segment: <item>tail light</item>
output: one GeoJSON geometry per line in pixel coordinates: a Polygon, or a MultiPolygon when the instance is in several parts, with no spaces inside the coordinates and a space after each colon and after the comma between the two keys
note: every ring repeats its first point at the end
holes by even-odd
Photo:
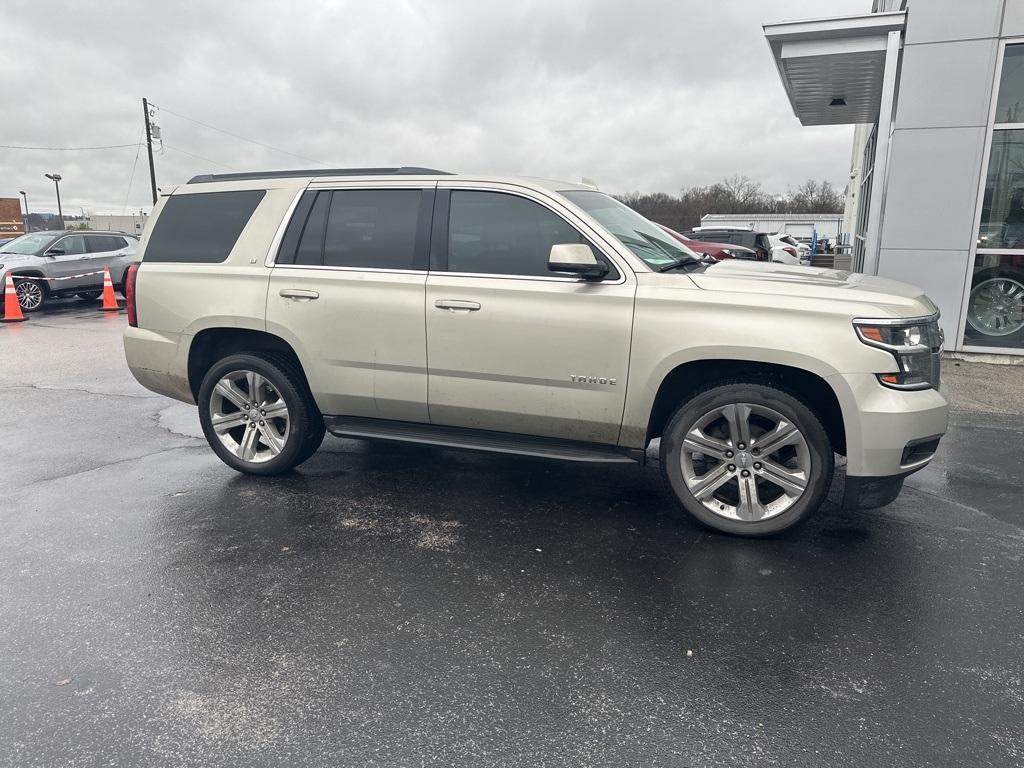
{"type": "Polygon", "coordinates": [[[137,274],[139,267],[139,263],[131,263],[128,268],[124,279],[125,295],[127,307],[127,311],[128,323],[130,327],[138,327],[138,323],[136,303],[136,288],[137,274]]]}
{"type": "Polygon", "coordinates": [[[795,258],[798,254],[796,249],[792,247],[784,247],[784,249],[787,253],[795,258]]]}

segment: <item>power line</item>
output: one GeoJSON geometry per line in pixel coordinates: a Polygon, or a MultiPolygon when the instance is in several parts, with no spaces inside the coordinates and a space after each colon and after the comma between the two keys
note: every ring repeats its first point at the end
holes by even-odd
{"type": "Polygon", "coordinates": [[[135,147],[139,144],[120,144],[118,145],[95,146],[89,147],[45,147],[31,146],[9,145],[0,145],[0,149],[30,150],[49,151],[81,151],[102,150],[135,147]]]}
{"type": "Polygon", "coordinates": [[[163,143],[163,146],[167,149],[187,155],[191,157],[235,171],[241,171],[238,168],[204,157],[192,153],[163,143]]]}
{"type": "Polygon", "coordinates": [[[161,106],[150,103],[151,106],[155,106],[159,109],[180,118],[202,126],[214,131],[260,146],[285,155],[318,165],[327,165],[326,163],[306,157],[292,153],[265,143],[244,137],[240,135],[181,114],[161,106]]]}
{"type": "Polygon", "coordinates": [[[132,166],[131,172],[125,198],[125,202],[123,208],[123,213],[127,213],[128,202],[138,160],[142,145],[142,135],[144,135],[145,128],[140,130],[140,139],[132,166]]]}

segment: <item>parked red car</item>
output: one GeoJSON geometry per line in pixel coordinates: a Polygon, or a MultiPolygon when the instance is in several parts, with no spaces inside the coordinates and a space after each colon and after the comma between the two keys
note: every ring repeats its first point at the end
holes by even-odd
{"type": "Polygon", "coordinates": [[[757,255],[755,251],[747,247],[725,243],[710,242],[691,239],[672,229],[659,224],[664,231],[697,253],[705,253],[717,260],[734,259],[757,260],[757,255]]]}

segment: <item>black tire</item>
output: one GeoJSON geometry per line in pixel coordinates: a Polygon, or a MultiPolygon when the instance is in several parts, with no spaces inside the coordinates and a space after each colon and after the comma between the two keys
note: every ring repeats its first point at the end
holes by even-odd
{"type": "Polygon", "coordinates": [[[46,304],[49,298],[49,292],[45,283],[41,280],[27,279],[20,279],[14,276],[13,280],[17,297],[23,313],[30,313],[38,311],[46,304]],[[38,304],[31,304],[27,306],[23,301],[23,297],[18,291],[19,286],[23,284],[34,285],[39,288],[39,299],[38,304]]]}
{"type": "Polygon", "coordinates": [[[90,302],[98,300],[102,294],[102,291],[92,291],[88,292],[82,292],[75,294],[79,299],[90,302]]]}
{"type": "Polygon", "coordinates": [[[242,473],[258,475],[275,475],[288,471],[309,458],[323,439],[324,422],[309,391],[303,375],[294,362],[284,356],[267,353],[237,353],[221,359],[208,370],[203,379],[198,398],[200,421],[205,435],[212,449],[225,464],[242,473]],[[213,427],[210,406],[216,384],[225,376],[234,371],[252,371],[264,377],[288,408],[288,428],[284,444],[278,454],[264,461],[257,462],[244,460],[223,444],[213,427]]]}
{"type": "Polygon", "coordinates": [[[760,537],[779,533],[800,523],[818,508],[827,496],[834,472],[834,452],[827,434],[819,419],[798,397],[776,387],[752,383],[730,382],[716,385],[698,393],[678,407],[665,429],[661,439],[660,460],[662,476],[682,510],[706,526],[720,532],[749,537],[760,537]],[[681,458],[683,440],[693,427],[706,415],[718,408],[738,403],[747,403],[771,409],[789,420],[803,434],[810,463],[810,476],[802,493],[792,505],[775,516],[757,520],[737,520],[717,514],[709,509],[692,494],[684,479],[681,458]]]}

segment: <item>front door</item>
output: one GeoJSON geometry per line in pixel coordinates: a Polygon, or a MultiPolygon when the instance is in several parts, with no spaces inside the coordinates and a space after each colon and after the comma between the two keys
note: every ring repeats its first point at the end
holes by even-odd
{"type": "Polygon", "coordinates": [[[51,245],[45,253],[47,278],[59,278],[49,281],[48,286],[53,291],[64,291],[89,287],[91,282],[95,281],[95,277],[78,277],[84,273],[92,271],[89,266],[89,255],[84,235],[72,234],[63,237],[51,245]]]}
{"type": "Polygon", "coordinates": [[[325,415],[356,416],[416,422],[428,422],[424,298],[433,192],[431,188],[348,188],[305,191],[284,234],[270,280],[267,301],[267,330],[288,340],[298,354],[317,404],[325,415]]]}
{"type": "Polygon", "coordinates": [[[426,303],[430,423],[611,444],[617,443],[623,414],[636,284],[631,271],[594,249],[612,268],[603,282],[587,282],[550,272],[547,265],[551,245],[565,243],[593,243],[552,208],[515,193],[470,189],[438,190],[431,271],[427,280],[426,303]]]}

